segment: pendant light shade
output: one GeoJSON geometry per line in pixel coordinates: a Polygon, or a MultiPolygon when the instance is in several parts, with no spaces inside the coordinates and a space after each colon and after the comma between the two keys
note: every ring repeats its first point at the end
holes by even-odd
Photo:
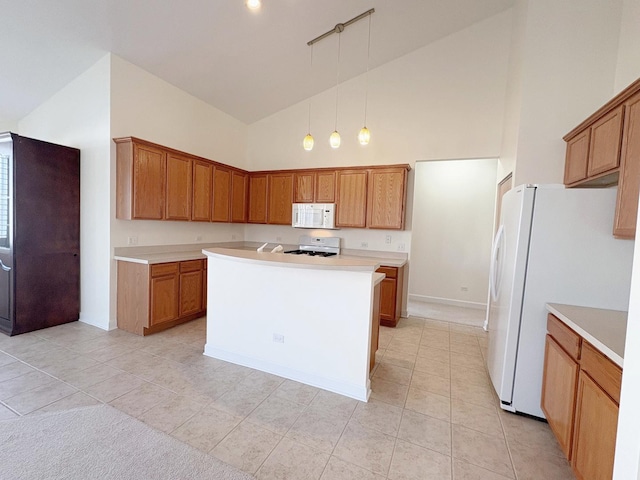
{"type": "Polygon", "coordinates": [[[339,148],[341,143],[341,138],[339,132],[336,130],[330,135],[329,140],[330,146],[335,149],[339,148]]]}
{"type": "Polygon", "coordinates": [[[260,8],[261,6],[261,0],[246,0],[246,6],[251,10],[256,10],[260,8]]]}
{"type": "Polygon", "coordinates": [[[311,151],[313,148],[314,144],[314,140],[313,136],[309,133],[304,137],[303,142],[303,148],[307,151],[311,151]]]}
{"type": "Polygon", "coordinates": [[[358,135],[358,140],[361,145],[367,145],[370,141],[370,139],[371,135],[369,130],[365,125],[360,131],[358,135]]]}

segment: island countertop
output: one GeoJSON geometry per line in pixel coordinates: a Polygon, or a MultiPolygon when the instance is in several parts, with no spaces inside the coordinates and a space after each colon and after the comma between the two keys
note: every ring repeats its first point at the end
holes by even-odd
{"type": "Polygon", "coordinates": [[[622,368],[623,364],[627,322],[627,312],[614,310],[603,309],[550,303],[546,305],[548,311],[554,315],[616,364],[622,368]]]}
{"type": "MultiPolygon", "coordinates": [[[[153,264],[202,259],[207,258],[202,250],[216,248],[238,251],[252,251],[257,253],[256,249],[263,244],[259,242],[226,242],[222,243],[194,244],[140,247],[120,247],[115,249],[114,260],[145,264],[153,264]]],[[[353,261],[357,264],[362,261],[377,263],[384,266],[401,267],[407,263],[407,253],[369,251],[365,250],[343,249],[342,253],[336,257],[316,258],[320,263],[331,265],[327,260],[339,260],[353,261]]],[[[269,243],[264,252],[266,254],[278,244],[269,243]]],[[[296,245],[284,245],[285,251],[296,249],[296,245]]],[[[287,255],[287,257],[299,257],[294,255],[287,255]]],[[[308,259],[312,259],[313,257],[304,256],[308,259]]]]}

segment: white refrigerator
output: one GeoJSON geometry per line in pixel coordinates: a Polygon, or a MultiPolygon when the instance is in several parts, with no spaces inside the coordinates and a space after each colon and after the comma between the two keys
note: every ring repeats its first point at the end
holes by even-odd
{"type": "Polygon", "coordinates": [[[520,185],[503,196],[500,223],[493,243],[490,278],[490,299],[487,317],[489,344],[487,361],[489,374],[503,409],[544,418],[540,405],[547,315],[545,303],[558,303],[627,311],[633,256],[634,241],[613,238],[612,234],[617,188],[565,188],[561,185],[520,185]]]}

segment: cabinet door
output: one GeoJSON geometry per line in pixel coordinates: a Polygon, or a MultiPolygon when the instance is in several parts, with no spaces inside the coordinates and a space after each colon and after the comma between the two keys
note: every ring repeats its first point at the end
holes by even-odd
{"type": "Polygon", "coordinates": [[[404,217],[406,193],[406,178],[407,170],[404,168],[387,169],[373,170],[369,173],[367,207],[367,227],[381,229],[404,229],[404,217]]]}
{"type": "Polygon", "coordinates": [[[231,194],[231,222],[236,223],[247,223],[247,207],[248,185],[248,175],[245,173],[233,170],[231,177],[232,181],[231,194]]]}
{"type": "Polygon", "coordinates": [[[182,265],[191,263],[189,262],[182,262],[181,266],[180,281],[180,316],[182,317],[203,311],[203,278],[202,261],[198,260],[198,264],[197,269],[187,269],[190,271],[182,271],[182,265]]]}
{"type": "Polygon", "coordinates": [[[337,173],[337,200],[336,227],[351,227],[362,228],[366,227],[367,191],[367,180],[368,174],[367,170],[342,170],[337,173]]]}
{"type": "Polygon", "coordinates": [[[207,222],[211,220],[212,202],[211,203],[212,193],[212,182],[213,164],[204,161],[196,160],[193,163],[193,182],[192,213],[191,220],[198,221],[203,221],[207,222]]]}
{"type": "Polygon", "coordinates": [[[163,271],[155,275],[153,267],[150,282],[150,324],[151,326],[177,319],[179,314],[179,279],[178,264],[175,263],[171,264],[162,264],[163,271]]]}
{"type": "Polygon", "coordinates": [[[165,218],[171,220],[191,220],[192,183],[192,159],[187,157],[178,155],[170,152],[167,156],[166,206],[165,218]]]}
{"type": "Polygon", "coordinates": [[[380,319],[384,321],[383,325],[390,322],[395,324],[396,298],[396,294],[397,280],[394,278],[386,278],[381,282],[380,303],[380,319]]]}
{"type": "Polygon", "coordinates": [[[250,175],[249,182],[249,208],[248,223],[267,223],[267,174],[260,174],[256,175],[250,175]]]}
{"type": "MultiPolygon", "coordinates": [[[[232,175],[230,169],[216,165],[213,172],[213,194],[212,221],[217,222],[230,222],[232,198],[231,200],[232,184],[232,175]]],[[[244,209],[245,200],[237,199],[242,204],[244,209]]],[[[244,192],[244,187],[242,187],[240,192],[244,192]]]]}
{"type": "Polygon", "coordinates": [[[315,184],[315,202],[320,203],[335,203],[336,175],[336,171],[320,171],[316,173],[315,184]]]}
{"type": "Polygon", "coordinates": [[[549,424],[557,439],[563,452],[567,458],[571,460],[571,453],[572,437],[579,366],[554,340],[551,336],[547,334],[545,350],[541,407],[545,414],[549,424]]]}
{"type": "Polygon", "coordinates": [[[620,106],[596,122],[591,128],[591,134],[589,150],[588,175],[590,177],[619,167],[623,114],[623,106],[620,106]]]}
{"type": "Polygon", "coordinates": [[[618,416],[618,405],[582,370],[579,376],[572,460],[573,469],[578,479],[591,480],[612,479],[618,416]]]}
{"type": "Polygon", "coordinates": [[[316,175],[312,172],[295,173],[295,190],[294,203],[313,203],[315,196],[315,179],[316,175]]]}
{"type": "Polygon", "coordinates": [[[566,151],[564,180],[564,184],[569,185],[584,180],[587,176],[587,170],[591,129],[588,128],[566,143],[566,151]]]}
{"type": "Polygon", "coordinates": [[[166,155],[164,150],[154,147],[141,144],[134,144],[133,175],[133,219],[164,219],[165,201],[166,163],[166,155]]]}
{"type": "Polygon", "coordinates": [[[267,224],[292,225],[292,220],[293,183],[294,175],[290,173],[285,173],[281,174],[268,174],[268,186],[267,190],[268,194],[267,224]]]}
{"type": "Polygon", "coordinates": [[[625,238],[635,238],[638,207],[638,199],[640,192],[640,94],[636,94],[625,103],[625,114],[620,166],[620,171],[614,229],[614,236],[625,238]]]}

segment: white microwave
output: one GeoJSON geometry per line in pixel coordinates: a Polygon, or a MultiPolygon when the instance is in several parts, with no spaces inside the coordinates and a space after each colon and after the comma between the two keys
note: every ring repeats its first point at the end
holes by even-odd
{"type": "Polygon", "coordinates": [[[330,229],[335,229],[335,204],[322,204],[300,203],[294,203],[292,209],[292,226],[296,228],[307,228],[330,229]]]}

